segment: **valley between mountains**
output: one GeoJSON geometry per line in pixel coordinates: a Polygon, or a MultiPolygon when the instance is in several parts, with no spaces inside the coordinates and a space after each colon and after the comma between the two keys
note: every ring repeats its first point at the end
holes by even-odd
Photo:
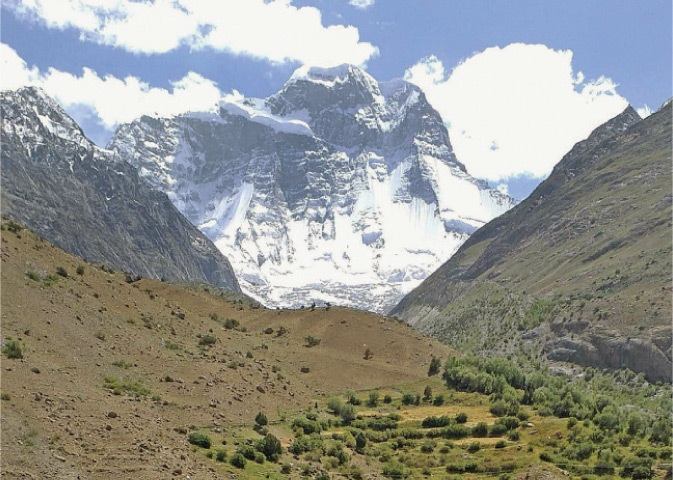
{"type": "Polygon", "coordinates": [[[1,156],[2,474],[8,478],[107,479],[208,478],[498,478],[505,480],[572,478],[671,478],[672,263],[671,101],[644,120],[630,107],[574,146],[530,197],[519,203],[471,176],[453,152],[445,125],[419,88],[402,81],[379,82],[359,68],[345,65],[331,69],[299,68],[278,93],[262,100],[232,93],[211,110],[170,117],[145,116],[120,127],[107,148],[97,147],[55,101],[34,86],[2,93],[1,156]]]}

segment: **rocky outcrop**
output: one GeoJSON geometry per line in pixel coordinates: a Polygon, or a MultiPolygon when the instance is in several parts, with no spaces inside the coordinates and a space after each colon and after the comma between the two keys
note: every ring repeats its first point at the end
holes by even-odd
{"type": "Polygon", "coordinates": [[[235,275],[228,261],[203,234],[186,220],[163,193],[151,189],[138,175],[136,169],[111,152],[99,148],[87,139],[77,124],[51,99],[38,89],[32,87],[2,92],[2,213],[25,224],[41,236],[67,251],[90,261],[105,263],[110,267],[146,277],[163,278],[167,280],[207,282],[232,291],[240,291],[235,275]]]}

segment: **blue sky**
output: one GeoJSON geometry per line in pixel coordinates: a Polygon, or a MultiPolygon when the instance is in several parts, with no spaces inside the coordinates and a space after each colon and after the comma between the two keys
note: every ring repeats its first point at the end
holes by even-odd
{"type": "Polygon", "coordinates": [[[218,98],[235,90],[252,97],[265,97],[278,91],[296,68],[304,64],[327,66],[346,62],[361,65],[379,81],[402,77],[420,86],[446,122],[456,154],[471,173],[520,197],[526,196],[573,144],[587,136],[592,129],[622,111],[629,103],[644,116],[671,97],[672,21],[671,0],[566,0],[562,1],[514,0],[273,0],[143,0],[2,0],[0,39],[2,43],[0,88],[15,88],[27,84],[40,85],[66,108],[95,142],[104,145],[116,126],[144,113],[164,115],[213,108],[218,98]]]}

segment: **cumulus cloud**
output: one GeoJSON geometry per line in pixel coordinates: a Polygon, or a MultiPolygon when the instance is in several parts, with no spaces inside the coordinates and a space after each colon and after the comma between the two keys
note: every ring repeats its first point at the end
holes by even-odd
{"type": "MultiPolygon", "coordinates": [[[[127,0],[5,0],[5,5],[22,18],[56,29],[73,29],[79,32],[82,40],[122,48],[133,53],[162,54],[183,46],[195,49],[210,49],[267,60],[276,63],[295,62],[327,67],[345,63],[363,65],[379,52],[376,46],[360,41],[358,29],[351,26],[337,25],[323,26],[321,12],[315,7],[294,7],[289,0],[229,0],[225,2],[202,0],[147,0],[142,2],[127,0]]],[[[357,0],[357,4],[366,4],[368,0],[357,0]]]]}
{"type": "Polygon", "coordinates": [[[644,107],[639,108],[636,110],[640,117],[644,119],[651,115],[654,111],[647,105],[642,106],[644,107]]]}
{"type": "Polygon", "coordinates": [[[349,5],[353,6],[359,9],[364,10],[374,5],[375,4],[375,0],[349,0],[349,5]]]}
{"type": "Polygon", "coordinates": [[[489,48],[461,62],[448,74],[440,60],[433,56],[423,59],[406,71],[405,78],[421,87],[434,108],[438,110],[448,127],[453,147],[459,160],[464,163],[471,174],[496,182],[518,176],[542,177],[548,174],[556,163],[579,141],[587,137],[593,129],[624,110],[629,103],[616,92],[617,85],[610,79],[605,77],[586,81],[582,72],[574,72],[572,66],[572,50],[556,51],[543,45],[511,44],[503,48],[489,48]]]}
{"type": "Polygon", "coordinates": [[[189,111],[213,111],[222,95],[215,83],[194,72],[190,72],[182,78],[171,83],[171,89],[155,88],[131,75],[123,79],[108,75],[101,76],[89,68],[84,68],[81,74],[77,75],[51,68],[42,73],[35,67],[31,67],[8,45],[0,43],[0,55],[3,73],[0,77],[0,90],[13,89],[29,85],[41,87],[70,113],[86,131],[86,123],[91,123],[92,119],[110,133],[118,124],[128,122],[144,114],[154,114],[163,116],[179,114],[189,111]]]}

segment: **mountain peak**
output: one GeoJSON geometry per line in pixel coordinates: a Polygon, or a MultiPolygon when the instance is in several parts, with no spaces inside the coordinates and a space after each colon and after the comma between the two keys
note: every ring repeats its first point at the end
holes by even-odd
{"type": "Polygon", "coordinates": [[[331,68],[300,67],[278,93],[266,99],[248,99],[236,92],[221,102],[220,117],[193,115],[170,119],[155,128],[137,123],[120,127],[110,145],[126,160],[134,165],[151,184],[165,192],[183,214],[203,231],[233,262],[247,291],[270,306],[291,306],[326,301],[383,312],[446,259],[474,230],[513,205],[514,201],[468,175],[453,153],[445,125],[419,89],[399,80],[381,84],[360,68],[346,64],[331,68]]]}
{"type": "Polygon", "coordinates": [[[293,83],[301,81],[307,81],[321,84],[328,87],[333,86],[338,83],[357,82],[365,86],[376,86],[377,82],[374,78],[359,67],[351,64],[343,64],[333,67],[318,67],[305,65],[297,69],[292,75],[287,83],[293,83]]]}

